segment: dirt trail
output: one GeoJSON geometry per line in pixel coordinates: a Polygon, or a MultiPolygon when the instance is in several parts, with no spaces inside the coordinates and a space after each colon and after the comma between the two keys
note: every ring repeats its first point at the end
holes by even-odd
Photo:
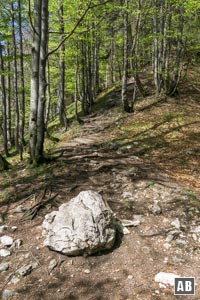
{"type": "MultiPolygon", "coordinates": [[[[128,142],[125,147],[116,142],[114,128],[120,128],[126,118],[112,109],[91,117],[84,118],[84,124],[81,129],[79,136],[67,143],[62,142],[56,152],[63,151],[63,156],[37,173],[33,177],[26,175],[19,178],[13,178],[12,191],[7,200],[1,201],[1,212],[5,219],[4,224],[9,227],[4,232],[15,239],[20,239],[24,242],[19,249],[13,251],[12,255],[1,259],[4,262],[9,262],[10,266],[9,270],[1,274],[1,287],[18,292],[12,299],[35,300],[64,300],[162,300],[173,299],[173,287],[159,288],[159,284],[155,283],[154,276],[160,271],[196,278],[196,296],[189,299],[200,299],[200,238],[199,221],[200,211],[198,194],[192,193],[174,180],[154,162],[135,154],[135,150],[128,142]],[[107,253],[102,253],[89,257],[67,257],[51,251],[43,246],[43,240],[41,234],[41,225],[45,214],[56,208],[49,206],[42,210],[32,221],[27,220],[23,223],[18,222],[22,214],[13,212],[20,204],[27,208],[34,197],[27,201],[23,202],[27,195],[41,194],[46,186],[53,194],[58,193],[56,200],[59,204],[69,200],[81,191],[90,189],[101,193],[112,209],[120,219],[138,220],[138,226],[128,228],[127,234],[117,241],[114,249],[107,253]],[[11,282],[17,268],[36,262],[34,270],[28,275],[22,278],[16,283],[11,282]],[[51,259],[57,260],[57,265],[50,273],[48,269],[51,259]],[[12,226],[17,226],[16,230],[12,232],[12,226]]],[[[112,94],[111,101],[116,95],[112,94]]]]}

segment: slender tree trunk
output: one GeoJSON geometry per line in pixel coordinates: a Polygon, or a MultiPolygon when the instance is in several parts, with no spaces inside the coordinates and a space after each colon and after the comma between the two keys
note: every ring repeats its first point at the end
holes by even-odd
{"type": "Polygon", "coordinates": [[[115,46],[114,33],[113,26],[111,29],[111,45],[110,43],[111,48],[110,63],[110,80],[111,84],[114,84],[115,80],[116,82],[115,69],[115,46]]]}
{"type": "Polygon", "coordinates": [[[74,96],[75,100],[75,117],[77,121],[78,119],[78,56],[76,53],[76,57],[75,72],[75,85],[74,92],[75,98],[74,96]]]}
{"type": "Polygon", "coordinates": [[[169,64],[171,45],[171,40],[168,36],[168,32],[170,32],[171,28],[171,6],[169,3],[165,3],[165,17],[164,32],[164,36],[163,55],[163,64],[164,72],[163,76],[164,84],[164,89],[167,94],[169,93],[170,86],[169,81],[170,83],[169,72],[169,64]]]}
{"type": "Polygon", "coordinates": [[[129,106],[129,102],[127,94],[127,86],[128,68],[128,0],[125,0],[124,3],[125,10],[124,13],[124,35],[123,58],[123,67],[122,86],[122,102],[124,111],[128,112],[132,112],[133,110],[133,102],[131,106],[129,106]]]}
{"type": "Polygon", "coordinates": [[[152,56],[153,63],[154,81],[155,86],[156,90],[156,93],[159,94],[160,92],[159,72],[159,43],[158,36],[159,32],[158,27],[158,15],[157,17],[158,11],[158,1],[160,0],[153,0],[154,8],[153,25],[153,32],[154,36],[153,47],[153,58],[152,56]]]}
{"type": "Polygon", "coordinates": [[[86,78],[87,86],[86,84],[87,90],[87,95],[89,107],[89,112],[91,112],[92,106],[94,102],[93,96],[92,85],[92,64],[91,60],[92,60],[91,50],[91,46],[90,39],[91,37],[88,36],[88,40],[85,55],[86,53],[85,61],[86,59],[86,67],[87,71],[86,74],[86,78]]]}
{"type": "MultiPolygon", "coordinates": [[[[59,89],[58,106],[60,123],[66,130],[67,128],[67,121],[65,109],[65,100],[64,102],[65,94],[65,44],[63,43],[60,49],[59,66],[59,89]]],[[[58,11],[60,26],[61,40],[62,40],[64,32],[64,26],[63,13],[64,15],[63,8],[63,0],[58,0],[58,11]]]]}
{"type": "Polygon", "coordinates": [[[95,40],[94,53],[94,85],[93,83],[94,87],[94,96],[95,98],[98,94],[100,90],[99,73],[99,58],[100,42],[98,40],[97,36],[95,36],[95,40]]]}
{"type": "MultiPolygon", "coordinates": [[[[136,85],[142,96],[145,97],[147,93],[146,92],[143,87],[139,76],[138,69],[139,69],[138,62],[138,58],[139,54],[142,55],[139,52],[139,40],[141,28],[141,12],[139,12],[137,16],[135,28],[135,35],[133,39],[132,47],[130,52],[132,57],[132,58],[130,61],[130,66],[132,70],[136,85]]],[[[138,6],[138,10],[141,11],[142,7],[142,5],[141,0],[139,0],[138,6]]],[[[136,89],[135,87],[133,95],[133,99],[137,98],[136,97],[136,89]]]]}
{"type": "MultiPolygon", "coordinates": [[[[8,69],[7,76],[7,115],[7,133],[8,145],[10,148],[13,144],[13,139],[11,131],[12,122],[11,117],[11,64],[9,59],[8,58],[7,67],[7,71],[8,69]]],[[[7,48],[7,54],[10,59],[11,54],[10,53],[10,44],[8,41],[7,48]]]]}
{"type": "Polygon", "coordinates": [[[185,48],[185,44],[183,40],[183,36],[184,20],[183,13],[184,15],[183,7],[179,8],[179,12],[178,29],[178,33],[176,50],[176,54],[174,62],[173,79],[172,79],[170,95],[172,96],[177,93],[177,89],[181,75],[181,62],[184,56],[185,48]]]}
{"type": "Polygon", "coordinates": [[[81,91],[81,96],[82,110],[85,115],[89,113],[88,100],[87,80],[87,65],[86,56],[86,52],[85,39],[81,40],[81,75],[82,86],[81,91]]]}
{"type": "Polygon", "coordinates": [[[46,90],[47,86],[46,77],[46,66],[47,60],[48,38],[48,0],[42,0],[41,9],[41,39],[40,48],[39,71],[39,95],[38,99],[37,118],[37,137],[36,141],[35,158],[35,162],[38,163],[43,162],[44,158],[43,151],[44,144],[45,122],[45,112],[46,90]]]}
{"type": "Polygon", "coordinates": [[[21,148],[19,138],[20,138],[19,117],[19,108],[18,89],[18,74],[17,55],[17,50],[15,32],[15,23],[14,6],[14,2],[12,2],[11,5],[11,11],[12,27],[12,31],[13,47],[14,63],[13,67],[14,79],[14,94],[15,112],[15,146],[19,154],[20,152],[21,154],[21,148]]]}
{"type": "Polygon", "coordinates": [[[49,60],[48,58],[47,65],[47,101],[46,105],[45,118],[45,123],[46,133],[48,129],[48,124],[50,112],[51,97],[50,86],[50,69],[49,60]]]}
{"type": "Polygon", "coordinates": [[[25,91],[24,72],[24,62],[23,45],[23,41],[22,26],[21,7],[21,0],[18,0],[18,10],[19,28],[19,38],[20,44],[19,42],[20,56],[20,73],[21,93],[21,126],[20,130],[21,140],[22,145],[25,145],[24,135],[25,125],[25,91]]]}
{"type": "Polygon", "coordinates": [[[2,102],[2,120],[3,118],[2,127],[3,137],[4,145],[4,149],[6,156],[9,156],[8,147],[7,130],[7,106],[6,91],[5,80],[5,76],[4,72],[5,72],[4,66],[3,53],[3,47],[1,43],[0,44],[0,58],[1,78],[1,84],[2,102]]]}
{"type": "Polygon", "coordinates": [[[37,131],[37,116],[39,92],[39,76],[40,58],[40,54],[41,32],[41,1],[39,0],[35,0],[34,3],[34,27],[32,47],[31,78],[31,85],[30,108],[29,131],[29,142],[30,154],[31,162],[37,163],[36,162],[36,157],[37,159],[36,153],[37,131]]]}

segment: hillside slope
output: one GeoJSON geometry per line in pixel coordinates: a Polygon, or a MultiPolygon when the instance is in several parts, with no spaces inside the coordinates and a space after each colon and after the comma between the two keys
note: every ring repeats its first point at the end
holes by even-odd
{"type": "Polygon", "coordinates": [[[196,278],[197,285],[196,296],[190,299],[199,299],[200,233],[199,229],[200,201],[199,189],[200,185],[200,154],[199,150],[200,140],[200,109],[199,95],[192,94],[190,101],[187,95],[183,95],[178,99],[162,97],[161,98],[149,97],[136,103],[134,114],[121,113],[120,102],[120,89],[115,89],[100,98],[92,114],[83,118],[84,124],[80,126],[75,126],[67,133],[60,134],[61,141],[52,152],[55,156],[63,151],[62,156],[49,164],[33,169],[19,163],[17,167],[0,175],[0,201],[1,223],[6,226],[0,235],[6,234],[22,242],[11,250],[11,255],[0,260],[9,264],[9,269],[0,274],[1,278],[0,285],[3,290],[11,290],[15,292],[11,299],[37,300],[41,299],[120,300],[147,299],[162,300],[173,299],[173,287],[159,288],[153,277],[160,271],[196,278]],[[68,257],[51,251],[43,246],[41,231],[41,225],[46,213],[55,209],[57,205],[66,202],[81,191],[90,189],[101,193],[119,219],[137,220],[138,226],[128,228],[127,234],[117,243],[112,251],[88,257],[68,257]],[[39,210],[31,221],[31,214],[24,214],[23,209],[31,209],[38,201],[51,200],[52,196],[56,197],[39,210]],[[15,272],[24,265],[32,265],[33,271],[20,279],[15,272]],[[56,264],[53,270],[48,269],[54,258],[56,264]]]}

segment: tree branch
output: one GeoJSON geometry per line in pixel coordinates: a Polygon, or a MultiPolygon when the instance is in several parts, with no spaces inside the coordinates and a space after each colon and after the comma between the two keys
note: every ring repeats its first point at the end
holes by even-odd
{"type": "Polygon", "coordinates": [[[83,20],[89,10],[101,5],[103,5],[111,1],[109,0],[105,1],[105,2],[94,5],[91,5],[92,1],[93,0],[90,0],[87,7],[82,15],[77,22],[74,27],[69,34],[65,37],[63,39],[58,45],[57,47],[52,50],[47,54],[46,59],[51,55],[57,51],[67,39],[71,37],[76,30],[77,28],[83,20]]]}
{"type": "Polygon", "coordinates": [[[31,27],[34,33],[38,35],[38,34],[34,26],[31,15],[31,7],[30,0],[28,0],[28,13],[31,27]]]}

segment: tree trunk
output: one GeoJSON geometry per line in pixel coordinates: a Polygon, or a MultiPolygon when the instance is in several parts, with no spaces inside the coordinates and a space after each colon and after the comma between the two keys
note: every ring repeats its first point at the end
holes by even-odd
{"type": "Polygon", "coordinates": [[[45,112],[46,90],[47,86],[46,77],[46,64],[47,60],[48,38],[48,0],[42,0],[41,9],[41,39],[40,48],[39,71],[39,95],[38,99],[37,120],[37,137],[36,141],[35,158],[35,162],[38,163],[43,162],[44,158],[43,151],[44,142],[45,124],[45,112]]]}
{"type": "MultiPolygon", "coordinates": [[[[65,95],[65,45],[64,42],[60,48],[59,65],[59,82],[58,101],[58,106],[60,123],[66,130],[67,128],[67,121],[65,109],[65,103],[64,99],[65,95]]],[[[63,38],[64,31],[63,8],[63,0],[58,0],[58,11],[60,26],[60,30],[61,36],[60,40],[64,39],[63,38]]]]}
{"type": "Polygon", "coordinates": [[[133,110],[133,102],[132,105],[129,105],[129,101],[127,95],[127,86],[128,68],[128,0],[125,0],[124,5],[125,9],[124,14],[124,35],[123,58],[123,67],[122,86],[122,102],[124,111],[128,112],[132,112],[133,110]]]}
{"type": "Polygon", "coordinates": [[[93,93],[95,99],[100,90],[99,73],[99,57],[100,41],[98,39],[97,32],[94,38],[94,53],[93,64],[94,62],[93,69],[93,93]]]}
{"type": "MultiPolygon", "coordinates": [[[[11,115],[11,64],[8,58],[7,67],[7,71],[8,69],[7,76],[7,115],[7,135],[8,145],[9,147],[13,146],[13,139],[11,129],[12,124],[11,115]]],[[[10,59],[10,44],[8,41],[7,48],[7,55],[10,59]]]]}
{"type": "Polygon", "coordinates": [[[20,73],[21,93],[21,126],[20,130],[21,140],[22,145],[25,145],[24,135],[25,125],[25,92],[24,73],[24,62],[23,45],[23,41],[22,26],[21,7],[21,0],[18,0],[18,10],[19,28],[19,38],[20,44],[19,42],[20,58],[20,73]]]}
{"type": "Polygon", "coordinates": [[[5,158],[0,154],[0,171],[3,171],[9,169],[10,164],[9,164],[5,158]]]}
{"type": "Polygon", "coordinates": [[[81,90],[81,97],[82,111],[86,116],[89,112],[88,102],[87,85],[87,68],[86,63],[87,65],[86,58],[85,40],[84,39],[82,40],[81,41],[81,76],[82,85],[81,90]]]}
{"type": "Polygon", "coordinates": [[[31,96],[30,111],[29,132],[29,136],[30,156],[31,160],[34,164],[38,164],[44,161],[43,147],[44,145],[45,119],[45,111],[46,89],[47,85],[46,80],[46,64],[47,60],[48,38],[48,0],[34,0],[34,29],[32,49],[32,63],[31,86],[31,96]]]}
{"type": "Polygon", "coordinates": [[[19,128],[19,108],[18,89],[18,74],[17,55],[17,50],[15,32],[15,23],[14,6],[14,2],[11,3],[11,8],[12,26],[12,31],[13,47],[14,65],[13,64],[14,82],[14,94],[15,112],[15,146],[19,154],[21,151],[21,150],[19,138],[20,138],[19,133],[20,135],[19,128]]]}
{"type": "Polygon", "coordinates": [[[34,26],[33,39],[32,46],[31,79],[31,85],[30,108],[29,131],[29,142],[30,154],[31,162],[36,162],[36,153],[37,131],[37,111],[38,107],[39,89],[39,74],[40,54],[41,32],[41,1],[39,0],[35,0],[34,3],[34,26]]]}
{"type": "Polygon", "coordinates": [[[47,133],[48,130],[48,124],[50,112],[51,97],[50,88],[50,69],[49,60],[48,58],[47,65],[47,101],[46,105],[45,118],[45,127],[47,133]]]}
{"type": "Polygon", "coordinates": [[[153,45],[153,54],[152,52],[153,58],[152,56],[153,63],[154,81],[157,95],[158,94],[160,93],[160,89],[159,70],[159,43],[158,36],[159,32],[158,25],[158,15],[157,17],[158,11],[158,0],[153,0],[154,9],[153,22],[153,32],[154,36],[153,45]]]}
{"type": "Polygon", "coordinates": [[[180,80],[181,74],[181,63],[184,56],[185,48],[185,44],[183,40],[184,19],[184,15],[183,17],[184,12],[183,8],[179,8],[178,30],[177,43],[176,50],[176,54],[174,62],[173,79],[172,79],[170,95],[172,96],[176,94],[177,92],[177,88],[180,80]]]}
{"type": "Polygon", "coordinates": [[[2,120],[3,118],[2,127],[3,137],[4,145],[4,149],[6,156],[9,156],[8,149],[7,129],[7,105],[6,92],[5,79],[4,68],[3,51],[3,47],[1,43],[0,44],[0,58],[1,78],[1,84],[2,102],[2,120]]]}
{"type": "Polygon", "coordinates": [[[116,80],[115,73],[115,46],[114,33],[113,26],[111,29],[111,40],[110,45],[111,49],[110,62],[110,83],[113,85],[116,80]]]}

